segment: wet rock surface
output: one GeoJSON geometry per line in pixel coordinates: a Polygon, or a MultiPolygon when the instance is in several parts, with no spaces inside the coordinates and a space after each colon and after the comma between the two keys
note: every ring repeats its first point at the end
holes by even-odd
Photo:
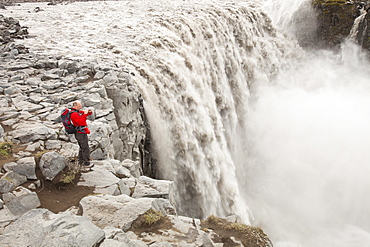
{"type": "Polygon", "coordinates": [[[366,1],[360,1],[320,0],[312,0],[312,4],[316,13],[317,26],[316,33],[314,33],[314,41],[310,44],[320,48],[336,48],[346,39],[351,35],[354,41],[356,42],[365,49],[369,50],[370,46],[370,31],[368,30],[370,2],[366,1]],[[360,18],[357,24],[355,22],[356,18],[360,18]],[[352,30],[353,34],[350,34],[352,30]]]}

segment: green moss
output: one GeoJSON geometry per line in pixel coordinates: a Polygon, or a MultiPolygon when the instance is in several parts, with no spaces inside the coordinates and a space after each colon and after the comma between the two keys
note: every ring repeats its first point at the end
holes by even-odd
{"type": "Polygon", "coordinates": [[[8,158],[13,151],[13,143],[9,141],[5,141],[7,142],[0,142],[0,158],[8,158]]]}
{"type": "Polygon", "coordinates": [[[76,176],[76,173],[75,173],[71,171],[68,172],[62,175],[62,179],[61,177],[60,182],[65,183],[63,184],[68,184],[73,183],[74,180],[76,176]]]}
{"type": "Polygon", "coordinates": [[[156,211],[152,209],[149,209],[144,215],[145,224],[148,225],[152,225],[158,222],[164,218],[165,217],[160,211],[156,211]]]}
{"type": "Polygon", "coordinates": [[[230,222],[225,219],[219,218],[212,215],[205,220],[201,222],[201,228],[204,232],[207,229],[212,229],[219,236],[215,236],[211,239],[216,243],[221,243],[225,246],[235,246],[229,244],[234,242],[230,239],[233,237],[237,240],[242,242],[243,246],[254,247],[271,247],[273,246],[267,235],[260,228],[246,225],[241,223],[236,223],[230,222]]]}

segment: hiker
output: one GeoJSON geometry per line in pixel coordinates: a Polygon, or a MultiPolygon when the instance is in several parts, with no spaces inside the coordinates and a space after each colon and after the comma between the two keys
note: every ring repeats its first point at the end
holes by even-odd
{"type": "Polygon", "coordinates": [[[88,129],[86,121],[88,116],[92,114],[92,110],[88,110],[82,111],[82,105],[80,101],[74,101],[72,107],[72,112],[70,116],[72,122],[76,129],[75,137],[77,141],[79,146],[79,150],[78,161],[82,168],[90,168],[94,166],[90,164],[90,151],[88,141],[88,134],[90,134],[90,130],[88,129]]]}

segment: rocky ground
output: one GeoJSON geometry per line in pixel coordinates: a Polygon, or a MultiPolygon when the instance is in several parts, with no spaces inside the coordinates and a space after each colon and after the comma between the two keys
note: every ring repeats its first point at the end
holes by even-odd
{"type": "Polygon", "coordinates": [[[0,57],[0,169],[0,242],[2,246],[268,246],[273,246],[261,229],[240,224],[235,216],[222,219],[212,216],[206,220],[194,219],[177,215],[176,210],[172,203],[171,181],[157,180],[144,176],[143,171],[148,169],[150,158],[147,142],[149,129],[145,122],[145,114],[142,107],[140,93],[130,79],[133,74],[126,69],[106,64],[94,64],[41,54],[32,53],[32,49],[13,43],[14,39],[27,38],[28,31],[14,19],[1,16],[0,21],[1,38],[0,57]],[[74,100],[81,100],[86,108],[91,108],[95,112],[88,122],[91,130],[90,141],[92,162],[95,166],[91,172],[81,173],[76,162],[78,146],[73,136],[66,134],[59,120],[61,110],[70,106],[74,100]]]}

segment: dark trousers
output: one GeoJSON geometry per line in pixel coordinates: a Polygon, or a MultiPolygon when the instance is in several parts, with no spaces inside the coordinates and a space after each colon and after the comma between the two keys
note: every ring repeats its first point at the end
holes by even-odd
{"type": "Polygon", "coordinates": [[[79,147],[79,154],[78,158],[80,166],[81,165],[90,165],[90,151],[88,143],[88,135],[86,134],[79,133],[75,133],[75,137],[78,143],[79,147]]]}

